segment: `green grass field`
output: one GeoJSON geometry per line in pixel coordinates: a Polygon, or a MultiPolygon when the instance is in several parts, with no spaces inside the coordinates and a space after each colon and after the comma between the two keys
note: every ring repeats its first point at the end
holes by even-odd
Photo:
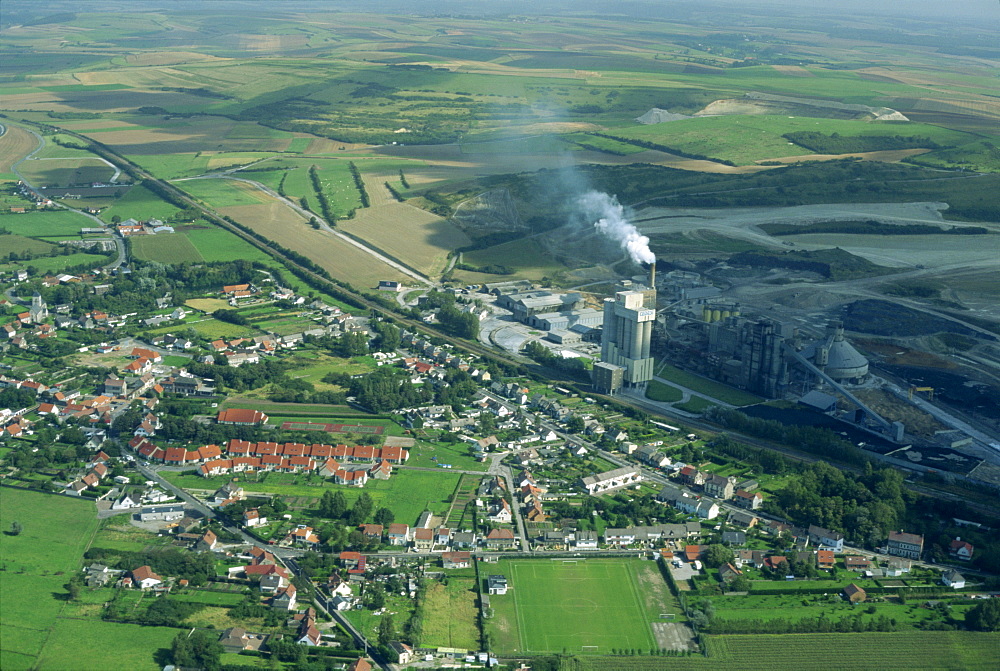
{"type": "Polygon", "coordinates": [[[199,179],[179,182],[174,184],[192,196],[207,203],[215,208],[254,205],[266,202],[271,199],[248,184],[219,179],[199,179]]]}
{"type": "Polygon", "coordinates": [[[63,671],[67,669],[92,669],[129,671],[145,669],[153,670],[163,668],[158,661],[169,649],[175,636],[184,630],[165,627],[154,627],[89,620],[59,619],[55,624],[35,667],[40,671],[63,671]]]}
{"type": "Polygon", "coordinates": [[[514,275],[509,277],[466,271],[454,271],[454,276],[461,281],[478,282],[493,282],[502,279],[524,278],[537,280],[547,276],[551,277],[566,268],[546,254],[534,240],[524,239],[493,246],[482,250],[476,250],[463,254],[463,263],[479,267],[494,264],[503,265],[514,270],[514,275]]]}
{"type": "Polygon", "coordinates": [[[80,214],[63,210],[42,210],[44,211],[21,213],[0,213],[0,227],[14,234],[32,237],[45,236],[77,235],[82,227],[96,227],[96,223],[80,214]]]}
{"type": "Polygon", "coordinates": [[[631,671],[660,671],[664,669],[676,669],[680,671],[717,671],[721,669],[737,669],[741,671],[762,671],[770,669],[792,669],[804,671],[852,671],[858,669],[876,669],[890,671],[983,671],[996,669],[997,651],[1000,647],[1000,634],[951,631],[921,631],[890,633],[743,635],[705,636],[708,656],[663,658],[659,657],[578,657],[566,661],[561,668],[566,671],[603,671],[607,669],[627,668],[631,671]]]}
{"type": "Polygon", "coordinates": [[[910,123],[891,124],[860,121],[798,117],[783,115],[733,115],[729,116],[708,116],[656,124],[616,129],[610,134],[625,138],[649,141],[687,152],[735,162],[739,165],[751,164],[755,161],[791,156],[805,156],[814,153],[790,142],[781,135],[788,132],[813,131],[828,134],[837,133],[845,137],[857,136],[894,135],[927,137],[942,145],[970,142],[973,136],[931,125],[910,123]]]}
{"type": "Polygon", "coordinates": [[[647,386],[646,397],[652,400],[662,402],[675,402],[681,400],[683,396],[683,392],[675,387],[663,383],[656,380],[651,380],[647,386]]]}
{"type": "Polygon", "coordinates": [[[669,364],[664,364],[655,372],[658,376],[682,386],[732,405],[744,406],[760,402],[762,399],[754,395],[679,369],[669,364]]]}
{"type": "MultiPolygon", "coordinates": [[[[270,493],[281,496],[321,497],[325,491],[336,489],[343,491],[350,505],[364,491],[372,497],[376,507],[387,507],[394,511],[397,522],[414,524],[425,509],[440,514],[447,512],[451,497],[461,474],[446,471],[432,472],[395,469],[390,480],[371,480],[362,488],[335,485],[315,475],[311,481],[305,475],[270,473],[262,477],[264,481],[256,482],[253,475],[240,478],[241,483],[248,492],[270,493]]],[[[178,486],[193,489],[216,489],[232,479],[227,476],[211,478],[175,473],[164,473],[164,477],[178,486]]]]}
{"type": "Polygon", "coordinates": [[[143,221],[153,218],[164,220],[168,219],[178,212],[178,208],[164,201],[145,188],[137,185],[130,189],[127,193],[101,212],[99,216],[104,222],[111,222],[113,217],[117,215],[123,220],[130,218],[143,221]]]}
{"type": "Polygon", "coordinates": [[[69,576],[78,569],[81,556],[94,536],[98,523],[94,502],[5,488],[1,492],[3,504],[0,508],[0,528],[8,531],[15,520],[22,525],[23,531],[17,536],[4,535],[0,544],[0,563],[5,569],[0,575],[0,600],[3,616],[0,622],[0,668],[71,668],[64,664],[46,663],[47,656],[60,645],[59,635],[68,621],[57,620],[67,602],[62,598],[69,576]]]}
{"type": "Polygon", "coordinates": [[[488,621],[495,648],[501,654],[560,652],[606,654],[612,650],[630,648],[648,650],[657,645],[650,626],[661,612],[679,612],[655,564],[638,560],[620,560],[582,559],[573,563],[557,560],[508,560],[489,567],[488,572],[506,575],[511,586],[507,595],[489,597],[495,616],[488,621]]]}
{"type": "Polygon", "coordinates": [[[27,252],[30,253],[39,253],[43,254],[51,252],[54,246],[50,243],[18,235],[3,235],[0,239],[0,247],[2,247],[3,252],[8,254],[12,252],[20,254],[27,252]]]}
{"type": "Polygon", "coordinates": [[[114,169],[96,158],[75,158],[42,160],[38,161],[26,161],[19,169],[29,183],[42,187],[66,187],[71,185],[88,184],[94,182],[104,182],[110,179],[114,173],[114,169]]]}
{"type": "Polygon", "coordinates": [[[161,234],[153,236],[135,236],[130,239],[133,255],[138,258],[168,264],[175,264],[188,262],[196,263],[204,260],[202,256],[186,236],[175,233],[173,234],[161,234]]]}
{"type": "Polygon", "coordinates": [[[421,645],[427,647],[450,647],[474,650],[479,649],[480,636],[477,624],[477,593],[475,577],[457,577],[450,572],[447,586],[437,582],[430,584],[424,597],[424,615],[421,645]]]}
{"type": "Polygon", "coordinates": [[[225,229],[214,228],[201,228],[185,231],[186,237],[206,262],[242,260],[259,261],[271,260],[268,255],[225,229]]]}

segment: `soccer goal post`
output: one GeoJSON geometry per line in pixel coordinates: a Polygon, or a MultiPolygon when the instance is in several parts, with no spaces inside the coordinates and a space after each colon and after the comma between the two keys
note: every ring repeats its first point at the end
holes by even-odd
{"type": "Polygon", "coordinates": [[[659,615],[660,619],[672,620],[676,617],[674,613],[662,613],[659,615]]]}
{"type": "Polygon", "coordinates": [[[597,652],[600,646],[594,645],[581,645],[581,652],[597,652]]]}

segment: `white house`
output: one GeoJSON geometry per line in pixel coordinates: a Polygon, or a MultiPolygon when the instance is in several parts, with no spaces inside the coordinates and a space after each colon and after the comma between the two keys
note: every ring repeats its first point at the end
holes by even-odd
{"type": "Polygon", "coordinates": [[[624,467],[582,478],[582,484],[591,495],[596,495],[638,483],[643,479],[639,469],[635,468],[624,467]]]}
{"type": "Polygon", "coordinates": [[[508,588],[508,583],[506,577],[502,575],[489,575],[487,581],[489,595],[506,595],[508,588]]]}
{"type": "Polygon", "coordinates": [[[965,587],[966,581],[963,575],[954,570],[948,570],[942,576],[942,583],[947,586],[951,587],[954,589],[960,589],[965,587]]]}

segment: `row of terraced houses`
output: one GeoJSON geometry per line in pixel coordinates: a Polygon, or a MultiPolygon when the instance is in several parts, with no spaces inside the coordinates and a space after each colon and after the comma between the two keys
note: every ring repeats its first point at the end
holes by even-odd
{"type": "Polygon", "coordinates": [[[268,471],[291,472],[316,471],[342,484],[363,486],[369,478],[386,479],[391,475],[392,466],[405,463],[409,457],[408,450],[395,446],[385,447],[263,442],[253,443],[237,439],[230,440],[225,447],[225,456],[222,448],[216,445],[205,446],[196,450],[181,448],[160,448],[146,438],[136,437],[129,446],[149,461],[177,465],[199,465],[198,472],[205,477],[234,473],[264,470],[268,471]],[[365,464],[361,469],[346,464],[365,464]]]}

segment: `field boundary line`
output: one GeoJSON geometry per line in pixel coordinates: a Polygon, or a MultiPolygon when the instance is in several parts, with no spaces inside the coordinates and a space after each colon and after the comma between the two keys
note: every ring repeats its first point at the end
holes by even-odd
{"type": "MultiPolygon", "coordinates": [[[[626,562],[625,564],[629,579],[628,581],[631,588],[633,598],[640,611],[648,618],[649,616],[647,609],[640,596],[640,592],[637,583],[637,579],[632,563],[626,562]]],[[[655,636],[652,635],[652,622],[646,622],[647,626],[644,629],[646,642],[652,646],[656,645],[655,636]]]]}
{"type": "Polygon", "coordinates": [[[518,640],[521,648],[520,653],[527,653],[527,647],[525,643],[525,628],[520,608],[518,602],[518,598],[519,590],[515,588],[517,587],[517,572],[516,563],[509,563],[510,568],[511,578],[514,579],[515,585],[513,603],[514,601],[515,618],[518,629],[518,640]]]}

